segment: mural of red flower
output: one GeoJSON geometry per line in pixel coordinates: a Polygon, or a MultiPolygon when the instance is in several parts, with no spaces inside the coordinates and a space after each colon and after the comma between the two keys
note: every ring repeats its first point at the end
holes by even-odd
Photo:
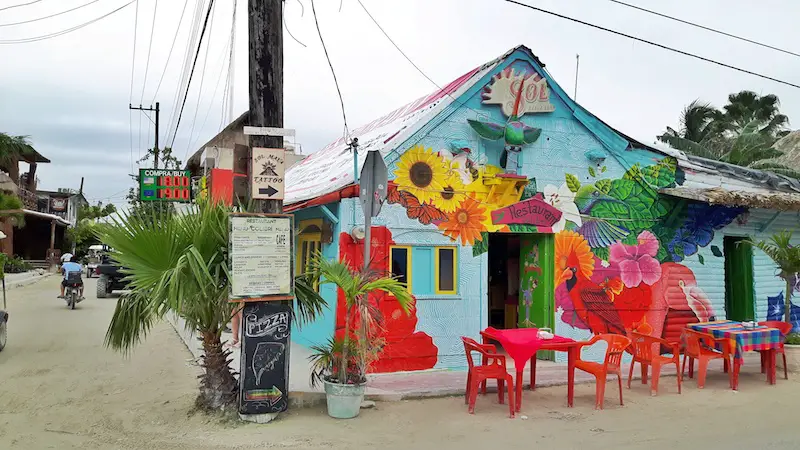
{"type": "Polygon", "coordinates": [[[483,222],[486,208],[481,205],[472,195],[468,195],[465,199],[452,213],[448,214],[445,221],[439,224],[439,228],[443,230],[444,234],[454,240],[461,240],[462,245],[466,245],[471,244],[476,241],[482,241],[481,233],[487,230],[483,222]]]}

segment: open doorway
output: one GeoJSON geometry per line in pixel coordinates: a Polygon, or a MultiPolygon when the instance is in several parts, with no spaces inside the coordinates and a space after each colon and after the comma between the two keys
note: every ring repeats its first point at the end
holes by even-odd
{"type": "Polygon", "coordinates": [[[509,234],[489,233],[489,269],[488,273],[489,283],[489,300],[488,304],[489,312],[489,326],[500,329],[517,328],[520,276],[520,236],[509,234]]]}

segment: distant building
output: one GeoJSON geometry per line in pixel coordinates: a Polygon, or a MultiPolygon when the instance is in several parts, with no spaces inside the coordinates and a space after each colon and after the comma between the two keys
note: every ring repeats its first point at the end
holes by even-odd
{"type": "MultiPolygon", "coordinates": [[[[218,198],[231,199],[235,196],[243,201],[246,194],[247,156],[248,141],[244,131],[244,126],[248,125],[248,112],[245,112],[227,126],[219,133],[198,149],[186,162],[186,169],[191,170],[193,177],[207,177],[209,190],[218,198]]],[[[295,144],[284,139],[284,148],[286,149],[285,166],[287,170],[291,167],[305,158],[297,149],[295,144]]]]}

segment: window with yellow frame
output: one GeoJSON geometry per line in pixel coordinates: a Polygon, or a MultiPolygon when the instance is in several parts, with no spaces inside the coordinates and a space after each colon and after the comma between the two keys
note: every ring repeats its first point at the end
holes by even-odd
{"type": "MultiPolygon", "coordinates": [[[[321,251],[322,229],[322,218],[317,219],[312,219],[304,220],[299,222],[299,233],[296,240],[296,274],[302,274],[307,272],[314,256],[321,251]]],[[[315,288],[318,292],[319,286],[315,284],[315,288]]]]}
{"type": "Polygon", "coordinates": [[[457,247],[447,246],[449,247],[435,247],[434,251],[435,293],[441,295],[455,295],[457,292],[457,279],[458,275],[457,254],[457,247]]]}
{"type": "Polygon", "coordinates": [[[405,284],[410,292],[412,291],[412,248],[409,246],[390,246],[390,273],[399,281],[405,284]]]}

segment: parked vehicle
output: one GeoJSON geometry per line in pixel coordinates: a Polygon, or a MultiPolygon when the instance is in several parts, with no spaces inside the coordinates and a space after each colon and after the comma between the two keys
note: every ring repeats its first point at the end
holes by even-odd
{"type": "Polygon", "coordinates": [[[97,266],[102,262],[102,256],[109,251],[109,247],[105,245],[100,244],[98,245],[93,245],[89,247],[86,257],[86,266],[87,278],[92,278],[96,271],[97,266]]]}
{"type": "Polygon", "coordinates": [[[126,275],[120,272],[119,267],[108,255],[103,255],[101,263],[97,265],[95,272],[99,277],[97,284],[96,293],[97,298],[106,298],[114,291],[119,291],[127,289],[127,283],[124,279],[126,275]]]}

